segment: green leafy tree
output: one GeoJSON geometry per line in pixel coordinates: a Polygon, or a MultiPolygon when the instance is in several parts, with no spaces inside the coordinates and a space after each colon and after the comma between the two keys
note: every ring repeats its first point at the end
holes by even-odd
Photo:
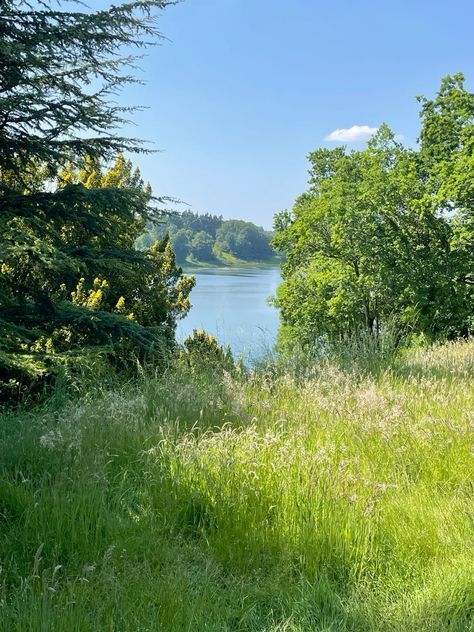
{"type": "Polygon", "coordinates": [[[207,214],[200,214],[187,210],[186,211],[170,213],[158,223],[150,224],[146,227],[146,232],[141,236],[137,242],[138,247],[142,248],[151,245],[155,239],[161,239],[168,234],[176,254],[178,261],[184,262],[189,255],[191,250],[191,243],[194,236],[199,232],[203,232],[211,236],[214,244],[217,230],[221,226],[223,221],[222,216],[207,214]]]}
{"type": "Polygon", "coordinates": [[[185,262],[192,250],[194,240],[194,258],[204,261],[210,261],[223,254],[231,254],[238,258],[250,261],[259,261],[273,259],[274,253],[270,246],[271,234],[250,222],[246,222],[239,220],[223,220],[222,216],[207,214],[199,214],[188,210],[181,213],[171,213],[161,222],[147,226],[146,232],[136,241],[139,248],[149,247],[155,238],[161,239],[165,234],[169,234],[170,240],[176,253],[178,262],[185,262]],[[209,246],[204,244],[204,235],[197,236],[200,232],[212,238],[212,251],[209,250],[209,246]],[[197,255],[197,249],[201,249],[201,255],[197,255]]]}
{"type": "Polygon", "coordinates": [[[216,245],[217,249],[245,260],[264,260],[269,258],[274,254],[269,244],[270,240],[269,234],[261,228],[250,222],[246,222],[241,220],[229,220],[224,222],[217,232],[216,241],[216,245]]]}
{"type": "Polygon", "coordinates": [[[208,213],[200,214],[189,211],[184,211],[177,218],[181,227],[189,229],[194,234],[198,232],[203,231],[210,235],[215,240],[217,230],[222,224],[223,220],[222,216],[213,215],[208,213]]]}
{"type": "Polygon", "coordinates": [[[456,291],[451,264],[450,236],[451,229],[446,217],[440,213],[437,199],[432,196],[418,154],[399,145],[387,126],[383,125],[364,151],[346,153],[340,148],[319,150],[311,154],[310,189],[297,200],[292,213],[284,212],[276,216],[274,246],[285,253],[286,261],[283,266],[283,282],[278,291],[276,303],[280,308],[283,325],[280,335],[281,342],[314,344],[320,337],[336,338],[363,330],[377,337],[391,319],[433,335],[449,331],[460,331],[463,326],[462,302],[456,291]]]}
{"type": "Polygon", "coordinates": [[[182,228],[168,234],[176,257],[179,262],[185,262],[189,254],[191,249],[192,233],[189,229],[182,228]]]}
{"type": "Polygon", "coordinates": [[[214,241],[211,236],[207,233],[203,231],[199,231],[199,232],[195,234],[191,242],[190,246],[191,254],[196,260],[203,261],[209,261],[214,258],[213,249],[214,241]]]}
{"type": "Polygon", "coordinates": [[[464,76],[459,73],[443,79],[440,89],[432,101],[420,96],[422,129],[420,135],[420,153],[425,173],[429,180],[431,194],[436,196],[439,212],[447,217],[451,231],[449,245],[451,253],[450,264],[455,281],[455,291],[459,299],[459,304],[464,306],[464,322],[463,333],[474,326],[473,308],[474,302],[474,94],[469,92],[464,85],[464,76]]]}

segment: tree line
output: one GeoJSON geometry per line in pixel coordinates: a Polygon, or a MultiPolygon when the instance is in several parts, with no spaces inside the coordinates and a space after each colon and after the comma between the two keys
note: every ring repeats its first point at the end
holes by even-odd
{"type": "Polygon", "coordinates": [[[270,244],[272,233],[267,231],[251,222],[240,220],[225,220],[221,215],[199,214],[188,210],[181,213],[172,213],[158,224],[151,225],[137,243],[139,248],[148,247],[156,240],[160,240],[168,236],[178,262],[182,264],[197,262],[215,263],[222,260],[227,255],[239,260],[250,262],[264,262],[271,261],[275,255],[270,244]]]}

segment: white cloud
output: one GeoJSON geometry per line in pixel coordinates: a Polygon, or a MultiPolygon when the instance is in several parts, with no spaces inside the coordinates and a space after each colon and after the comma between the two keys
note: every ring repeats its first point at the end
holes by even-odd
{"type": "Polygon", "coordinates": [[[325,137],[325,141],[340,142],[354,142],[368,140],[378,131],[378,128],[365,125],[355,125],[349,128],[341,128],[333,131],[325,137]]]}

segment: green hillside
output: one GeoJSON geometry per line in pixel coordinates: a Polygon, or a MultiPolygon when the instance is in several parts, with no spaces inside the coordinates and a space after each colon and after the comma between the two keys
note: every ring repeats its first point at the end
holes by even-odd
{"type": "Polygon", "coordinates": [[[271,246],[272,233],[250,222],[239,220],[224,220],[222,216],[207,214],[199,214],[188,211],[181,213],[170,214],[159,223],[148,227],[147,231],[138,239],[137,246],[142,249],[149,247],[156,240],[160,240],[168,235],[178,263],[185,266],[242,266],[258,264],[278,265],[279,259],[271,246]]]}

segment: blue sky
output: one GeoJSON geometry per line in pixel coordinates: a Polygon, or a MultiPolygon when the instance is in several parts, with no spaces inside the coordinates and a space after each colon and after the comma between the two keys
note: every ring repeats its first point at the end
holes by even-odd
{"type": "MultiPolygon", "coordinates": [[[[228,218],[248,219],[270,228],[274,212],[289,207],[306,185],[308,152],[320,146],[335,146],[337,142],[325,140],[333,131],[360,126],[375,128],[385,121],[410,144],[414,144],[419,131],[417,94],[433,95],[443,75],[463,71],[471,88],[474,82],[474,53],[472,31],[474,8],[472,0],[231,0],[187,0],[163,12],[159,26],[169,40],[150,51],[141,64],[145,86],[127,87],[120,100],[145,106],[149,108],[134,115],[135,126],[126,131],[152,142],[161,153],[134,158],[156,193],[184,199],[194,211],[218,213],[228,218]]],[[[347,146],[357,148],[363,146],[359,140],[347,146]]],[[[349,135],[358,138],[360,130],[355,128],[349,135]]],[[[348,136],[343,131],[335,137],[348,136]]]]}

